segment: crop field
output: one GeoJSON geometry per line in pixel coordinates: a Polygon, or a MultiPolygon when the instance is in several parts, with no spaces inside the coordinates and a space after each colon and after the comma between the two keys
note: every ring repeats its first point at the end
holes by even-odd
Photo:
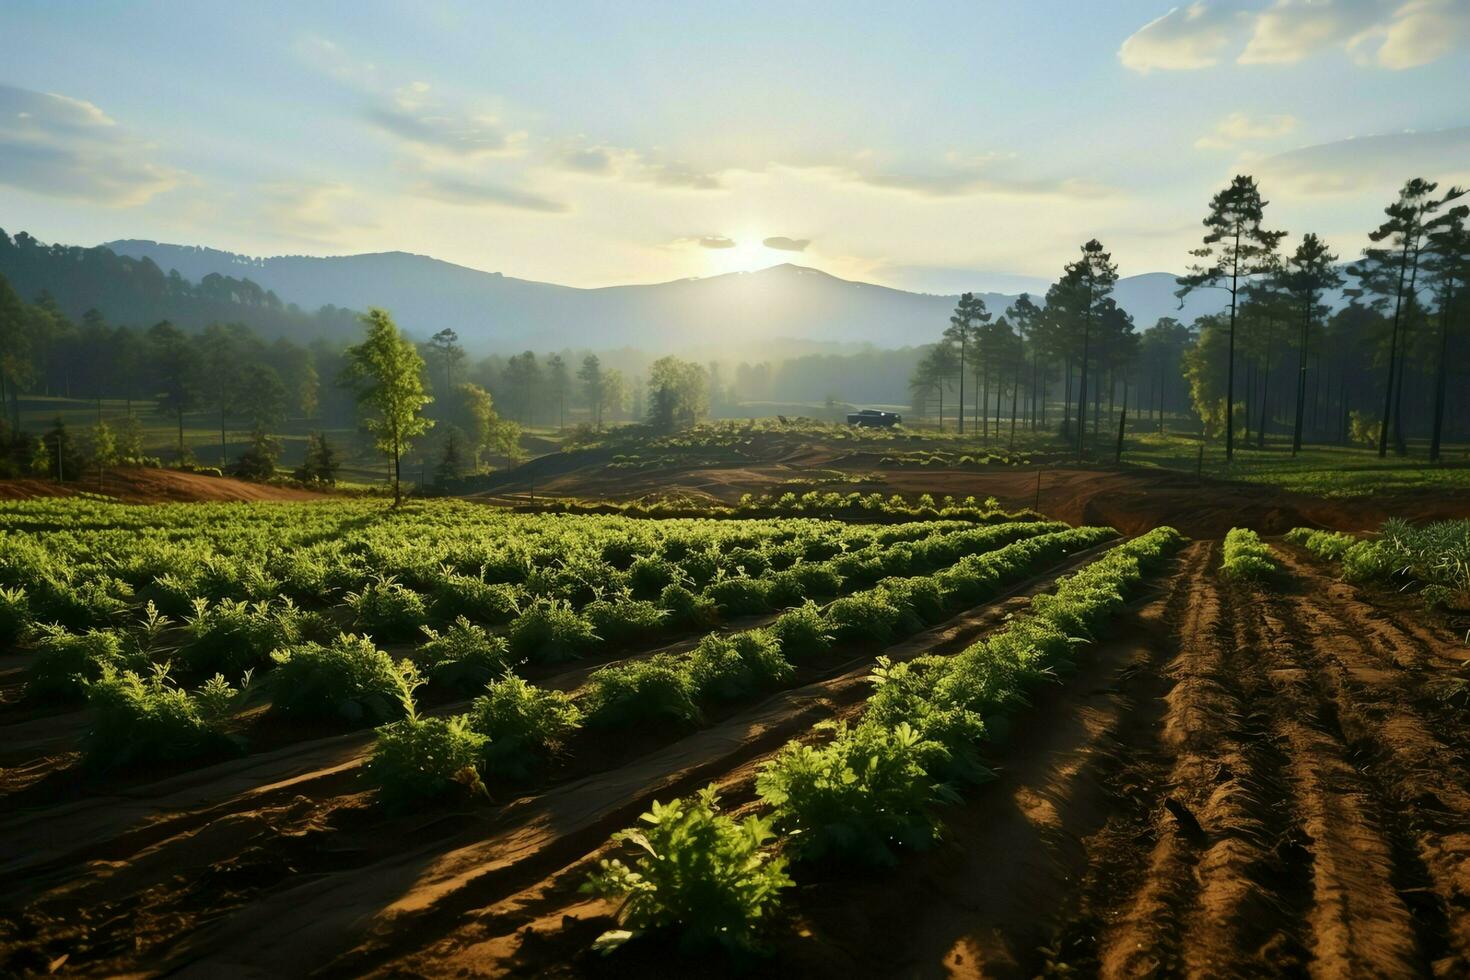
{"type": "Polygon", "coordinates": [[[837,490],[752,494],[723,506],[687,501],[512,510],[454,499],[391,507],[379,499],[132,505],[87,496],[0,502],[0,830],[11,844],[0,864],[0,961],[10,973],[262,975],[879,975],[1204,972],[1228,960],[1247,972],[1456,973],[1470,961],[1470,913],[1466,909],[1470,676],[1470,522],[1390,523],[1367,535],[1306,528],[1267,538],[1246,527],[1194,542],[1167,526],[1131,531],[1065,523],[989,501],[837,490]]]}

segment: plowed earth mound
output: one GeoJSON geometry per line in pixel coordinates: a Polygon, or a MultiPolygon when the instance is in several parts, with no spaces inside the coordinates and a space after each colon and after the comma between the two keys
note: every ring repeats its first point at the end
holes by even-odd
{"type": "Polygon", "coordinates": [[[324,494],[221,477],[165,469],[145,468],[122,468],[106,473],[100,488],[95,478],[76,483],[57,484],[50,481],[30,479],[0,479],[0,500],[42,497],[71,496],[81,493],[98,493],[130,503],[187,502],[194,501],[281,501],[326,499],[324,494]]]}

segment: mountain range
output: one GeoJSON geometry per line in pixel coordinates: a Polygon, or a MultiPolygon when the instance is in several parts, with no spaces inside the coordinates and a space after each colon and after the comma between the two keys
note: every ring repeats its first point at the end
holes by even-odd
{"type": "MultiPolygon", "coordinates": [[[[787,264],[760,270],[642,285],[580,288],[509,277],[403,251],[328,257],[296,256],[257,258],[210,248],[121,239],[104,245],[118,254],[151,261],[196,282],[212,273],[249,280],[306,309],[332,304],[361,310],[381,305],[409,332],[421,338],[449,326],[476,352],[563,348],[729,351],[760,350],[763,345],[824,347],[869,344],[889,349],[931,342],[945,326],[958,297],[905,291],[870,283],[845,280],[813,268],[787,264]]],[[[1187,321],[1223,307],[1221,293],[1208,291],[1192,295],[1182,311],[1174,295],[1174,275],[1151,273],[1119,279],[1113,296],[1142,329],[1164,315],[1187,321]]],[[[1017,296],[989,291],[981,294],[991,312],[1001,313],[1017,296]]]]}

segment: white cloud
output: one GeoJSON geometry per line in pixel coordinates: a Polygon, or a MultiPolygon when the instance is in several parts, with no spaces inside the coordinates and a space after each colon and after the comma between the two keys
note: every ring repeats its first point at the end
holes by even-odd
{"type": "Polygon", "coordinates": [[[430,87],[424,82],[415,82],[398,90],[391,98],[379,101],[367,108],[366,117],[378,129],[421,153],[457,156],[476,156],[511,152],[524,138],[524,134],[506,131],[492,115],[478,112],[448,109],[429,96],[430,87]]]}
{"type": "Polygon", "coordinates": [[[682,161],[664,161],[652,159],[637,150],[601,145],[588,145],[578,140],[571,140],[552,151],[552,160],[557,168],[580,175],[613,178],[671,189],[694,190],[717,190],[723,187],[719,174],[698,169],[682,161]]]}
{"type": "Polygon", "coordinates": [[[1153,70],[1185,70],[1205,68],[1217,63],[1224,48],[1231,43],[1238,29],[1238,18],[1233,14],[1201,0],[1186,7],[1175,7],[1166,14],[1145,25],[1124,41],[1118,52],[1119,58],[1126,67],[1141,72],[1153,70]]]}
{"type": "Polygon", "coordinates": [[[1267,140],[1283,136],[1296,129],[1299,120],[1288,114],[1253,116],[1243,112],[1235,112],[1220,121],[1211,133],[1196,140],[1195,147],[1202,149],[1227,149],[1245,141],[1267,140]]]}
{"type": "Polygon", "coordinates": [[[427,171],[410,187],[413,194],[446,203],[472,207],[498,207],[544,213],[563,213],[570,210],[567,204],[540,194],[504,185],[474,176],[457,173],[427,171]]]}
{"type": "Polygon", "coordinates": [[[0,85],[0,182],[28,191],[115,207],[134,207],[189,180],[188,174],[150,159],[156,148],[125,130],[95,104],[65,96],[0,85]]]}
{"type": "Polygon", "coordinates": [[[1371,193],[1388,195],[1412,177],[1425,177],[1445,185],[1470,183],[1470,126],[1420,133],[1413,132],[1373,135],[1306,147],[1259,160],[1253,168],[1267,190],[1282,188],[1295,195],[1310,196],[1371,193]]]}
{"type": "Polygon", "coordinates": [[[737,244],[733,239],[722,235],[705,235],[693,239],[699,247],[706,249],[728,249],[735,248],[737,244]]]}
{"type": "Polygon", "coordinates": [[[1136,71],[1206,69],[1235,53],[1234,60],[1241,65],[1292,65],[1323,51],[1347,51],[1361,64],[1396,70],[1417,67],[1439,59],[1470,43],[1470,3],[1460,0],[1278,0],[1261,10],[1235,11],[1223,0],[1198,0],[1187,7],[1176,8],[1140,29],[1122,43],[1118,55],[1124,66],[1136,71]]]}

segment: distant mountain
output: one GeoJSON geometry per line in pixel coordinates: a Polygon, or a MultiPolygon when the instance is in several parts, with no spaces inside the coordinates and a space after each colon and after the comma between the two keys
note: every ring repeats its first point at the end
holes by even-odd
{"type": "MultiPolygon", "coordinates": [[[[120,254],[147,259],[192,281],[214,274],[249,280],[308,310],[329,304],[359,309],[382,305],[407,329],[421,337],[450,326],[475,350],[639,347],[651,350],[739,350],[792,341],[814,344],[869,344],[892,348],[927,343],[937,335],[955,305],[956,296],[916,293],[841,279],[818,270],[789,264],[758,271],[650,284],[583,289],[508,277],[409,253],[393,252],[334,257],[290,256],[255,258],[207,248],[124,239],[105,246],[120,254]]],[[[1180,312],[1172,274],[1154,273],[1121,279],[1115,292],[1119,303],[1133,314],[1141,329],[1165,314],[1186,320],[1221,307],[1219,293],[1200,293],[1180,312]]],[[[1011,294],[981,293],[989,308],[999,313],[1016,298],[1011,294]]]]}

